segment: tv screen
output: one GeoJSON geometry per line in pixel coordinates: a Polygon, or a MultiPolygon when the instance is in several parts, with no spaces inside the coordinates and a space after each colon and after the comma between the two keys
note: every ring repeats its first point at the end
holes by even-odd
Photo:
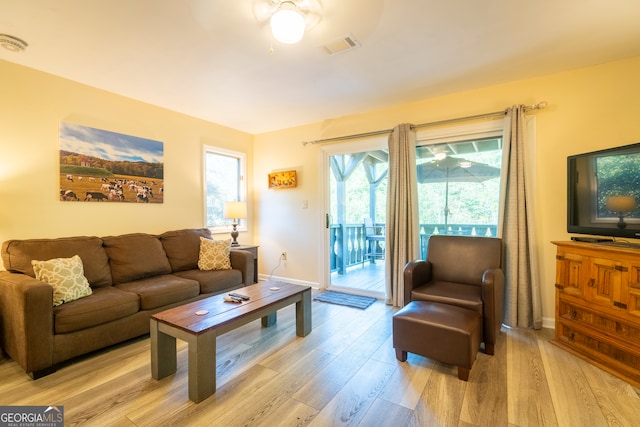
{"type": "Polygon", "coordinates": [[[567,232],[576,233],[602,236],[640,238],[640,143],[570,156],[567,160],[568,172],[568,201],[567,232]]]}

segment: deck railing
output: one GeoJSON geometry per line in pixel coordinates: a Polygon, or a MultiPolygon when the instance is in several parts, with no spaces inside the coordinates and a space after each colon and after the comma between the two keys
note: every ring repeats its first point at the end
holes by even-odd
{"type": "Polygon", "coordinates": [[[332,224],[330,227],[330,246],[331,250],[330,257],[330,262],[331,272],[337,271],[340,274],[345,274],[347,268],[354,265],[362,264],[364,261],[366,250],[365,228],[364,224],[332,224]]]}
{"type": "MultiPolygon", "coordinates": [[[[330,229],[330,270],[339,274],[345,274],[348,267],[362,264],[368,259],[367,254],[371,254],[373,250],[369,245],[379,243],[367,241],[364,224],[354,223],[350,224],[331,224],[330,229]]],[[[420,250],[422,259],[426,259],[427,245],[430,237],[435,234],[463,235],[468,236],[485,236],[492,237],[496,236],[497,226],[493,224],[451,224],[447,225],[441,224],[420,224],[420,250]]],[[[384,257],[384,242],[376,248],[376,252],[384,257]]],[[[384,230],[385,224],[373,224],[377,230],[384,230]]],[[[375,263],[375,257],[370,261],[375,263]]]]}
{"type": "Polygon", "coordinates": [[[421,259],[426,259],[427,248],[429,239],[432,235],[441,234],[468,236],[476,236],[495,237],[497,234],[497,224],[451,224],[446,226],[443,224],[421,224],[420,229],[420,247],[421,259]]]}

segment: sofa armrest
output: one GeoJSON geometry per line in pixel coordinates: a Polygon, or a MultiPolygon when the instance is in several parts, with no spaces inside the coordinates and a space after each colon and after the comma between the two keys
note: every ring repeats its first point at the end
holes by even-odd
{"type": "Polygon", "coordinates": [[[415,260],[407,263],[404,268],[404,298],[403,305],[407,305],[411,300],[411,291],[415,288],[431,281],[432,273],[432,266],[430,262],[423,260],[415,260]]]}
{"type": "Polygon", "coordinates": [[[54,363],[53,312],[53,289],[50,285],[24,274],[5,271],[0,271],[0,334],[3,350],[28,373],[39,371],[52,367],[54,363]]]}
{"type": "Polygon", "coordinates": [[[244,286],[248,286],[253,284],[254,276],[254,257],[252,253],[247,251],[241,250],[231,250],[230,253],[230,260],[233,269],[241,270],[244,286]]]}
{"type": "Polygon", "coordinates": [[[486,345],[495,345],[498,333],[503,322],[504,310],[504,274],[501,268],[486,269],[483,275],[482,282],[482,296],[484,311],[483,317],[484,329],[484,335],[483,340],[486,345]]]}

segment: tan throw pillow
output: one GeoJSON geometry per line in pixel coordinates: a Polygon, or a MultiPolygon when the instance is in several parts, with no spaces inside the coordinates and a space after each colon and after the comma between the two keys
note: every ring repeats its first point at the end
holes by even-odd
{"type": "Polygon", "coordinates": [[[31,260],[36,279],[43,281],[53,287],[53,305],[56,306],[88,296],[92,294],[92,290],[84,274],[83,264],[81,258],[77,255],[70,258],[57,258],[44,261],[31,260]]]}
{"type": "Polygon", "coordinates": [[[201,270],[227,270],[232,268],[229,255],[230,253],[231,239],[223,240],[213,240],[200,237],[200,247],[198,263],[198,268],[201,270]]]}

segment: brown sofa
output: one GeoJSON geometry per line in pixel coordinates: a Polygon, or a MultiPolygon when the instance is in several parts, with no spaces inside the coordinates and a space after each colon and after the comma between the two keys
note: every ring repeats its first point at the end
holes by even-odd
{"type": "Polygon", "coordinates": [[[232,250],[230,254],[232,270],[201,271],[198,267],[200,237],[212,238],[207,228],[170,231],[159,235],[141,233],[104,237],[75,237],[51,239],[9,240],[2,244],[2,258],[6,271],[0,271],[0,347],[34,379],[55,371],[57,365],[78,356],[149,333],[149,318],[151,314],[176,306],[251,284],[254,276],[253,256],[248,252],[232,250]],[[79,254],[92,292],[89,296],[53,307],[53,287],[36,279],[31,261],[71,257],[79,254]]]}

